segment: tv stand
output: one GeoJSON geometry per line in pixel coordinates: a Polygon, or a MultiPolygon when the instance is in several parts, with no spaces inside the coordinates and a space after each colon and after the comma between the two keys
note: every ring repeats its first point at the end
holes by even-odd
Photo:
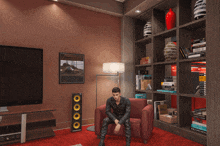
{"type": "Polygon", "coordinates": [[[6,145],[21,142],[19,143],[24,143],[27,141],[43,138],[55,136],[55,134],[51,128],[56,126],[56,120],[52,112],[57,110],[52,108],[43,107],[43,105],[24,105],[26,106],[22,106],[8,107],[10,112],[0,112],[0,117],[2,117],[2,120],[0,120],[0,145],[6,145]]]}
{"type": "Polygon", "coordinates": [[[7,106],[3,107],[0,107],[0,113],[3,112],[8,112],[7,106]]]}

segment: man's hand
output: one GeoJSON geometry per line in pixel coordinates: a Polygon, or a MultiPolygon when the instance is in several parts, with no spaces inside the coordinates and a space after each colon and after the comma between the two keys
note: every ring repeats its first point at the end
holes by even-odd
{"type": "Polygon", "coordinates": [[[115,128],[114,133],[117,134],[119,132],[121,125],[119,124],[117,124],[115,128]]]}
{"type": "Polygon", "coordinates": [[[117,120],[114,121],[117,126],[119,121],[120,120],[115,119],[117,120]]]}

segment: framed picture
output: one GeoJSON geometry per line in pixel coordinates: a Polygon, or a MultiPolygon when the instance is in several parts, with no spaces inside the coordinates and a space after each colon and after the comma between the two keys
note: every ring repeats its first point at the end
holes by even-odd
{"type": "Polygon", "coordinates": [[[80,83],[84,83],[84,54],[78,54],[66,53],[60,52],[59,55],[59,84],[69,84],[80,83]]]}

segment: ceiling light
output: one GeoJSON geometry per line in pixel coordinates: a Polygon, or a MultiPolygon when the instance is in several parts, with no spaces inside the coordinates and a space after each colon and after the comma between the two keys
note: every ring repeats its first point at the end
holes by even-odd
{"type": "Polygon", "coordinates": [[[134,11],[137,13],[138,13],[142,12],[139,10],[134,11]]]}

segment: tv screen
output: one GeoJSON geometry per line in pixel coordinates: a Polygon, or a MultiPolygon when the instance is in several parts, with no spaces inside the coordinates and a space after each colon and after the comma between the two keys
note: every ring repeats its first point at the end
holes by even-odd
{"type": "Polygon", "coordinates": [[[0,45],[0,107],[11,106],[23,105],[38,104],[42,104],[43,96],[43,49],[33,48],[20,47],[8,46],[4,46],[0,45]]]}

